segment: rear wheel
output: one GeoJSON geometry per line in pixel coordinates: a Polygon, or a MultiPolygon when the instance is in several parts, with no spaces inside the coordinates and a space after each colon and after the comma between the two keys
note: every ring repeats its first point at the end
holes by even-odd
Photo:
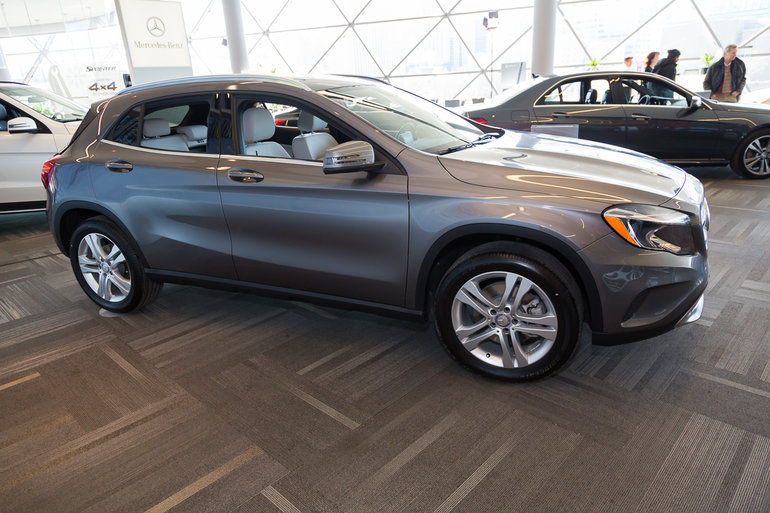
{"type": "Polygon", "coordinates": [[[582,319],[581,300],[576,283],[567,270],[551,255],[525,244],[493,244],[488,251],[474,252],[463,258],[448,271],[437,288],[434,305],[436,327],[442,341],[453,356],[466,365],[483,374],[508,380],[525,381],[548,375],[562,365],[572,353],[579,338],[582,319]]]}
{"type": "Polygon", "coordinates": [[[121,231],[105,217],[98,217],[87,220],[76,229],[70,241],[69,254],[73,270],[82,289],[99,306],[110,311],[124,313],[142,307],[158,296],[163,284],[150,279],[145,274],[136,250],[121,231]]]}
{"type": "Polygon", "coordinates": [[[764,129],[749,135],[744,142],[740,144],[732,159],[731,164],[732,169],[737,173],[748,178],[761,179],[770,178],[770,130],[764,129]]]}

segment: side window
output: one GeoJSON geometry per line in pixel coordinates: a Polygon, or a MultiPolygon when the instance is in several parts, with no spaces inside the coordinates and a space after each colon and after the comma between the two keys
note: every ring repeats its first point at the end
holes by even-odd
{"type": "Polygon", "coordinates": [[[3,102],[0,102],[0,131],[7,131],[7,121],[14,118],[23,115],[16,111],[9,105],[3,102]]]}
{"type": "Polygon", "coordinates": [[[114,127],[108,139],[119,143],[136,146],[139,140],[139,131],[138,133],[140,113],[141,113],[140,108],[133,108],[122,117],[114,127]]]}
{"type": "Polygon", "coordinates": [[[644,80],[639,79],[633,80],[623,80],[623,89],[626,91],[627,103],[632,104],[665,106],[686,107],[689,101],[677,91],[673,89],[666,83],[653,78],[644,80]]]}
{"type": "Polygon", "coordinates": [[[581,96],[581,81],[574,81],[572,82],[562,83],[551,90],[540,100],[539,104],[549,105],[550,104],[576,104],[583,103],[581,96]]]}
{"type": "MultiPolygon", "coordinates": [[[[106,139],[119,143],[147,148],[171,151],[205,153],[209,151],[208,142],[210,100],[207,96],[186,99],[176,99],[149,103],[134,107],[120,118],[106,139]]],[[[212,152],[219,151],[212,148],[212,152]]]]}
{"type": "Polygon", "coordinates": [[[610,83],[607,79],[603,78],[601,79],[595,79],[590,81],[589,86],[583,99],[583,103],[588,104],[608,104],[619,103],[614,100],[611,89],[610,83]]]}
{"type": "Polygon", "coordinates": [[[237,138],[235,146],[239,155],[280,158],[287,158],[301,160],[322,161],[327,150],[336,145],[349,139],[333,126],[301,106],[288,104],[284,101],[274,101],[268,98],[250,98],[240,99],[236,113],[237,138]]]}

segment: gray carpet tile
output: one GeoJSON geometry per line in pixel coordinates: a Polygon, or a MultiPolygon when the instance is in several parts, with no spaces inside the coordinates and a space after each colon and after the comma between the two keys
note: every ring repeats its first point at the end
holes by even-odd
{"type": "Polygon", "coordinates": [[[690,170],[704,181],[712,210],[710,241],[711,280],[701,320],[653,339],[614,347],[592,346],[586,331],[572,359],[556,376],[530,384],[506,384],[483,378],[462,369],[445,354],[429,325],[302,303],[167,284],[158,300],[140,312],[116,317],[100,312],[79,289],[67,259],[54,246],[44,214],[0,215],[0,512],[206,511],[307,513],[434,512],[770,512],[770,183],[740,179],[724,168],[690,170]]]}

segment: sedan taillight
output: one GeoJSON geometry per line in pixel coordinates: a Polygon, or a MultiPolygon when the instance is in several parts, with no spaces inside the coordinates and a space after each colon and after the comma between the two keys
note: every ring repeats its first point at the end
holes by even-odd
{"type": "Polygon", "coordinates": [[[41,175],[41,179],[42,183],[47,190],[48,188],[53,171],[56,164],[56,157],[53,157],[45,162],[42,167],[41,175]]]}
{"type": "Polygon", "coordinates": [[[487,123],[487,121],[483,118],[472,118],[472,120],[478,123],[486,125],[487,123]]]}

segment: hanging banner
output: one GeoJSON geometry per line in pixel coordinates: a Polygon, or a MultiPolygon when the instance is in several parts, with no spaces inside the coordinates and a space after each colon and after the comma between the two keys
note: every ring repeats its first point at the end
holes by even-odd
{"type": "Polygon", "coordinates": [[[192,76],[192,68],[181,4],[174,1],[152,0],[115,0],[116,7],[123,37],[133,85],[163,80],[192,76]]]}

